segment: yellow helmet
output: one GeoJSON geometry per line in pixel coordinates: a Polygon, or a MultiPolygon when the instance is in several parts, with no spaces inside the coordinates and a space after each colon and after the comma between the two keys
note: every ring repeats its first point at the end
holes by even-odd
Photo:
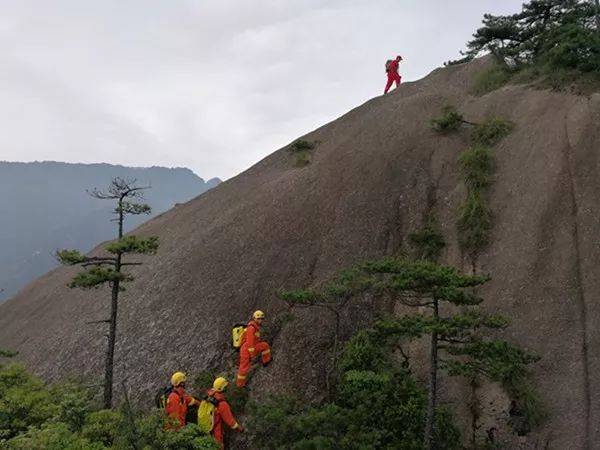
{"type": "Polygon", "coordinates": [[[220,377],[216,378],[213,384],[213,389],[214,389],[220,392],[224,391],[228,384],[228,381],[223,377],[220,377]]]}
{"type": "Polygon", "coordinates": [[[179,386],[182,383],[186,381],[186,377],[185,373],[181,372],[177,372],[172,375],[171,380],[171,384],[175,387],[179,386]]]}
{"type": "Polygon", "coordinates": [[[258,310],[253,313],[253,319],[264,319],[265,315],[263,311],[259,310],[258,310]]]}

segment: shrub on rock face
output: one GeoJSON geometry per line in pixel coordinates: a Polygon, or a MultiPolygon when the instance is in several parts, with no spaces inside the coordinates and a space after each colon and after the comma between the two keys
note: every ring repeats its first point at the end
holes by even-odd
{"type": "Polygon", "coordinates": [[[510,133],[514,129],[514,124],[507,120],[495,117],[492,117],[479,124],[476,125],[472,136],[473,143],[484,146],[493,146],[510,133]]]}
{"type": "Polygon", "coordinates": [[[491,181],[491,177],[493,170],[493,156],[490,149],[481,145],[477,145],[463,152],[459,157],[459,163],[464,176],[465,184],[471,189],[480,189],[488,187],[491,181]]]}
{"type": "Polygon", "coordinates": [[[479,192],[475,191],[470,193],[465,201],[460,207],[457,225],[459,233],[459,243],[462,249],[471,255],[475,255],[489,243],[489,233],[492,228],[492,213],[479,192]]]}
{"type": "Polygon", "coordinates": [[[310,152],[316,147],[315,143],[300,139],[291,144],[289,148],[290,152],[295,155],[296,161],[296,167],[302,167],[308,165],[310,162],[310,152]]]}
{"type": "Polygon", "coordinates": [[[453,131],[458,129],[464,121],[463,115],[459,113],[454,106],[447,105],[442,108],[442,112],[441,116],[431,119],[430,124],[431,128],[438,132],[448,132],[453,131]]]}
{"type": "Polygon", "coordinates": [[[290,146],[290,150],[293,152],[299,152],[303,151],[312,150],[315,148],[315,144],[307,141],[305,140],[301,140],[301,139],[296,141],[290,146]]]}

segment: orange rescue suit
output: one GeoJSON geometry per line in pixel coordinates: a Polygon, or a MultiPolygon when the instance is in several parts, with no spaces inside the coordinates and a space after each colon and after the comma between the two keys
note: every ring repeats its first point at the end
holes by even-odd
{"type": "Polygon", "coordinates": [[[184,388],[180,387],[174,387],[168,397],[165,409],[167,416],[171,419],[171,423],[167,424],[167,428],[172,429],[179,429],[186,425],[186,417],[188,406],[196,401],[194,398],[186,394],[184,388]]]}
{"type": "Polygon", "coordinates": [[[223,424],[225,423],[231,428],[237,431],[242,431],[242,429],[231,412],[230,406],[226,400],[224,394],[221,392],[212,389],[208,391],[208,395],[216,399],[218,403],[215,412],[213,429],[211,433],[214,438],[219,444],[222,449],[224,448],[224,431],[223,424]]]}
{"type": "Polygon", "coordinates": [[[240,349],[240,361],[236,384],[239,387],[244,387],[247,381],[247,377],[250,370],[251,360],[260,355],[262,364],[265,365],[271,361],[271,351],[268,343],[260,340],[260,325],[252,319],[248,324],[245,332],[242,345],[240,349]]]}

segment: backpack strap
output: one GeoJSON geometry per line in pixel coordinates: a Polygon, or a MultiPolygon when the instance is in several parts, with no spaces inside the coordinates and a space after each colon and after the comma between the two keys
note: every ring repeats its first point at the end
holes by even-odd
{"type": "Polygon", "coordinates": [[[175,393],[179,398],[179,404],[182,405],[185,403],[185,397],[177,392],[173,386],[172,388],[168,390],[171,391],[168,393],[167,398],[168,400],[168,395],[170,395],[170,393],[175,393]]]}
{"type": "Polygon", "coordinates": [[[208,402],[212,404],[213,404],[216,408],[221,401],[221,400],[216,399],[215,397],[207,394],[203,399],[208,402]]]}

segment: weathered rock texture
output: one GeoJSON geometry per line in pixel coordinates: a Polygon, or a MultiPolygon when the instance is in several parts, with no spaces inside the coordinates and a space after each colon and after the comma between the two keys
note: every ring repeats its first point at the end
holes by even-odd
{"type": "MultiPolygon", "coordinates": [[[[439,219],[448,244],[443,261],[470,270],[456,245],[455,212],[465,193],[456,159],[468,143],[468,129],[444,136],[436,135],[427,123],[448,102],[457,106],[469,121],[480,121],[489,116],[500,116],[515,121],[516,129],[495,148],[496,173],[489,198],[495,221],[491,245],[479,258],[477,270],[491,273],[494,279],[482,290],[488,308],[513,319],[505,338],[543,356],[535,369],[535,379],[551,414],[545,426],[521,440],[523,448],[579,449],[600,447],[600,286],[599,211],[600,96],[582,97],[512,85],[478,98],[468,94],[474,76],[487,62],[480,59],[470,64],[439,69],[418,82],[405,84],[388,96],[375,98],[303,138],[319,142],[309,166],[294,168],[294,158],[283,148],[240,175],[205,194],[154,219],[137,230],[139,234],[160,236],[161,246],[158,256],[148,259],[121,301],[115,378],[126,377],[138,394],[151,392],[176,368],[193,373],[208,367],[231,367],[235,362],[229,348],[229,326],[260,306],[271,318],[287,311],[275,294],[276,290],[321,283],[340,269],[366,258],[399,253],[410,233],[420,227],[423,214],[430,207],[439,219]]],[[[105,340],[100,329],[83,322],[105,317],[108,303],[107,291],[81,292],[65,287],[76,270],[63,268],[45,275],[0,308],[0,346],[19,350],[22,360],[50,381],[72,374],[101,375],[105,340]]],[[[313,397],[322,392],[327,348],[334,319],[317,311],[303,310],[274,337],[274,364],[253,377],[253,392],[296,390],[313,397]]],[[[358,306],[352,306],[345,317],[344,336],[348,336],[367,321],[358,306]]],[[[470,388],[445,381],[441,385],[447,401],[470,398],[470,388]]],[[[492,391],[479,399],[495,411],[506,401],[492,391]]],[[[466,406],[455,406],[467,427],[471,423],[466,406]]]]}

